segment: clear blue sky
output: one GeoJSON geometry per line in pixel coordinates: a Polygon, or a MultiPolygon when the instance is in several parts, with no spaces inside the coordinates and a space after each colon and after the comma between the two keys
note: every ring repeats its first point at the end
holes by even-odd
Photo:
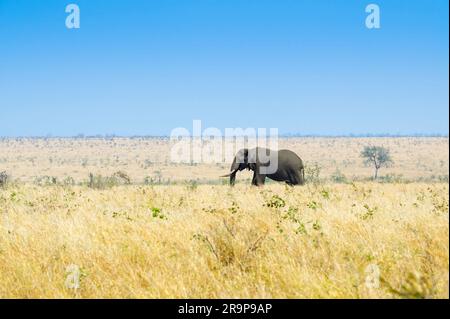
{"type": "Polygon", "coordinates": [[[205,126],[224,127],[277,127],[281,133],[321,134],[402,133],[435,133],[448,134],[449,73],[448,0],[390,1],[310,0],[158,0],[146,1],[66,0],[0,0],[0,136],[103,134],[134,135],[166,135],[177,126],[191,128],[193,119],[201,119],[205,126]],[[365,27],[365,5],[376,2],[381,8],[381,30],[370,30],[365,27]],[[81,11],[81,29],[69,31],[65,26],[65,6],[70,3],[78,4],[81,11]]]}

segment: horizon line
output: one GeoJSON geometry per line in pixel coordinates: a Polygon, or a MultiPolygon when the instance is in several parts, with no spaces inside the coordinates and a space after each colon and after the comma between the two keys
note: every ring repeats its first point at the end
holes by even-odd
{"type": "MultiPolygon", "coordinates": [[[[357,138],[380,137],[437,137],[446,138],[450,137],[448,133],[410,133],[406,134],[400,133],[362,133],[332,134],[312,134],[290,133],[283,134],[279,134],[278,137],[283,138],[312,138],[316,137],[325,138],[357,138]]],[[[14,135],[6,136],[0,136],[0,139],[101,139],[124,138],[164,138],[162,139],[170,138],[170,135],[153,135],[155,134],[141,135],[137,134],[133,135],[109,134],[88,134],[66,135],[58,135],[49,134],[45,135],[32,135],[12,136],[14,135]]],[[[192,135],[187,137],[193,137],[192,135]]],[[[222,136],[223,139],[226,136],[222,136]]]]}

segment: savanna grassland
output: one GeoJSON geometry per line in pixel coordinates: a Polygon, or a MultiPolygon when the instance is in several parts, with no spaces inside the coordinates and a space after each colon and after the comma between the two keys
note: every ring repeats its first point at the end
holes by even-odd
{"type": "Polygon", "coordinates": [[[111,298],[226,298],[230,297],[273,298],[448,298],[449,252],[448,184],[396,184],[357,183],[344,185],[330,184],[292,188],[272,184],[263,189],[240,185],[233,189],[223,185],[177,186],[122,186],[107,190],[94,190],[83,187],[41,186],[22,186],[0,191],[0,296],[19,298],[88,298],[92,297],[111,298]],[[66,285],[70,264],[81,268],[80,289],[69,289],[66,285]],[[373,267],[379,267],[380,285],[371,286],[372,278],[373,267]]]}
{"type": "Polygon", "coordinates": [[[260,188],[249,186],[244,172],[235,188],[224,185],[217,176],[228,170],[228,165],[172,165],[167,156],[168,142],[160,139],[0,139],[0,171],[6,170],[11,179],[0,190],[0,298],[332,298],[449,298],[449,227],[448,138],[379,138],[353,139],[299,138],[281,140],[280,147],[293,149],[301,155],[309,166],[307,186],[292,188],[275,182],[260,188]],[[391,150],[393,165],[380,170],[381,180],[370,181],[373,169],[365,166],[359,155],[364,145],[383,145],[391,150]],[[109,184],[100,178],[89,184],[89,175],[111,176],[118,171],[127,173],[123,182],[109,184]]]}
{"type": "MultiPolygon", "coordinates": [[[[171,162],[171,148],[174,144],[165,138],[32,138],[9,139],[0,139],[0,171],[7,171],[11,178],[24,182],[43,184],[54,178],[59,183],[71,184],[87,181],[89,174],[109,176],[118,171],[123,171],[128,175],[133,183],[144,183],[146,179],[154,184],[168,184],[176,182],[195,181],[202,183],[221,183],[219,176],[228,171],[234,154],[226,158],[224,163],[211,164],[197,163],[189,164],[175,163],[171,162]]],[[[309,167],[320,167],[320,178],[329,179],[336,175],[342,175],[349,179],[366,179],[372,176],[373,168],[365,166],[360,154],[364,147],[370,145],[382,146],[389,149],[395,164],[381,171],[381,176],[391,179],[413,181],[448,181],[449,161],[449,138],[430,137],[340,138],[308,137],[306,138],[280,138],[279,149],[290,149],[297,153],[309,167]]],[[[238,176],[238,180],[248,179],[252,174],[244,172],[238,176]]]]}

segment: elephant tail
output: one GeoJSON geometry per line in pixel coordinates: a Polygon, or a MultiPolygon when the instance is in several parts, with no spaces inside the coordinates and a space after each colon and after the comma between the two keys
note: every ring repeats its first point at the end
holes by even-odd
{"type": "Polygon", "coordinates": [[[300,170],[300,176],[301,182],[300,180],[300,185],[304,185],[305,183],[305,171],[304,167],[301,167],[300,170]]]}

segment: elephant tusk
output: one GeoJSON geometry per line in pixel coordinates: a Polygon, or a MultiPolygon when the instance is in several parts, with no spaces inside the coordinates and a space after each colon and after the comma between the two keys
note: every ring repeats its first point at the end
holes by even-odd
{"type": "Polygon", "coordinates": [[[229,177],[237,172],[239,170],[234,170],[234,171],[226,175],[220,176],[221,177],[226,178],[224,177],[229,177]]]}

